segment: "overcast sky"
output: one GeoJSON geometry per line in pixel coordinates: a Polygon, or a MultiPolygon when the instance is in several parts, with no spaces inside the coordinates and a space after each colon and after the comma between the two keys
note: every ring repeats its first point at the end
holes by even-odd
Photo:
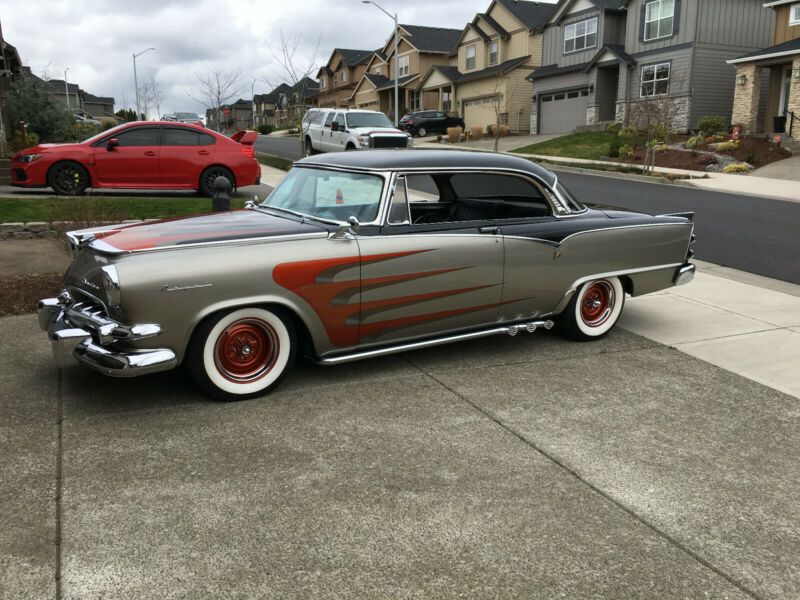
{"type": "MultiPolygon", "coordinates": [[[[317,39],[322,36],[316,66],[324,65],[334,47],[374,49],[382,46],[392,31],[392,21],[377,9],[358,0],[136,0],[131,2],[116,0],[4,0],[0,6],[0,20],[6,41],[17,47],[23,62],[38,75],[48,72],[51,79],[63,79],[65,68],[69,67],[68,80],[95,95],[115,97],[117,110],[124,106],[135,107],[135,100],[131,54],[149,47],[158,49],[137,58],[139,84],[153,75],[160,81],[167,94],[161,113],[183,110],[202,112],[203,107],[190,97],[196,73],[209,64],[244,68],[239,97],[250,98],[253,78],[279,83],[282,79],[269,53],[267,43],[276,45],[281,32],[301,34],[300,64],[304,66],[310,63],[317,39]]],[[[485,11],[492,0],[381,0],[381,5],[391,12],[398,11],[400,23],[461,28],[479,12],[485,11]]],[[[261,81],[255,81],[255,94],[267,92],[271,86],[261,81]]]]}

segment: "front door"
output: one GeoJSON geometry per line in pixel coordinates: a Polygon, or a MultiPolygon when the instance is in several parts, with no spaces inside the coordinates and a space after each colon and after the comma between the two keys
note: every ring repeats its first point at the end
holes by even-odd
{"type": "Polygon", "coordinates": [[[783,116],[787,111],[789,104],[789,99],[791,84],[791,68],[787,68],[783,71],[783,75],[781,83],[781,88],[779,104],[779,111],[778,116],[783,116]]]}
{"type": "Polygon", "coordinates": [[[95,163],[94,174],[99,187],[149,187],[160,183],[159,161],[160,149],[159,143],[160,127],[135,126],[115,135],[120,145],[111,149],[107,149],[107,140],[98,143],[94,150],[95,163]]]}
{"type": "MultiPolygon", "coordinates": [[[[404,178],[398,178],[391,207],[379,234],[358,236],[361,259],[361,301],[359,343],[361,347],[442,335],[449,332],[492,326],[497,320],[502,296],[503,272],[503,240],[490,220],[482,219],[433,223],[411,223],[408,206],[408,194],[404,178]]],[[[426,194],[426,201],[435,202],[435,192],[426,194]]]]}

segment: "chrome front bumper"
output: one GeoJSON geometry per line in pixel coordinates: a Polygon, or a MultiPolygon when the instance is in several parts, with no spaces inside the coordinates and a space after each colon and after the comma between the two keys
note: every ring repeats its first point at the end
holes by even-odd
{"type": "Polygon", "coordinates": [[[178,364],[174,351],[165,348],[127,351],[116,348],[117,342],[136,341],[157,336],[162,332],[160,326],[154,324],[124,325],[108,317],[102,306],[92,302],[75,302],[68,292],[64,291],[56,298],[42,299],[38,305],[38,316],[40,327],[47,332],[52,344],[54,358],[59,366],[66,366],[74,360],[104,374],[115,377],[132,377],[172,369],[178,364]]]}

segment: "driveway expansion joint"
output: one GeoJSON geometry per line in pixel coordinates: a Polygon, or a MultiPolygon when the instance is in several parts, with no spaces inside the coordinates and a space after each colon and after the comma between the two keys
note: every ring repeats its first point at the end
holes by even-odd
{"type": "Polygon", "coordinates": [[[654,533],[686,554],[703,566],[722,578],[745,594],[756,600],[767,600],[753,590],[698,554],[686,545],[631,509],[597,486],[586,479],[564,462],[521,434],[486,410],[431,374],[424,371],[409,360],[408,362],[433,381],[460,399],[474,410],[493,422],[499,427],[516,438],[582,484],[616,507],[628,514],[629,516],[649,529],[654,533]]]}
{"type": "Polygon", "coordinates": [[[57,405],[57,440],[56,463],[56,487],[55,506],[56,510],[55,519],[55,596],[56,600],[62,600],[62,556],[63,552],[62,541],[63,490],[63,421],[64,417],[63,406],[63,369],[59,367],[58,372],[56,401],[57,405]]]}

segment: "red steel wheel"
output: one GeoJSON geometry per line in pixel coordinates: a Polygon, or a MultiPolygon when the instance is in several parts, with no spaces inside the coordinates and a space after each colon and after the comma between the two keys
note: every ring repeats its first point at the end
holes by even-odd
{"type": "Polygon", "coordinates": [[[598,327],[604,324],[610,316],[614,305],[615,297],[614,289],[607,281],[601,280],[592,283],[584,292],[581,299],[581,317],[584,323],[590,327],[598,327]]]}
{"type": "Polygon", "coordinates": [[[227,379],[234,382],[248,382],[255,381],[265,376],[273,368],[280,350],[280,343],[274,328],[265,322],[253,319],[243,319],[230,324],[217,338],[214,351],[215,362],[220,373],[227,379]]]}

